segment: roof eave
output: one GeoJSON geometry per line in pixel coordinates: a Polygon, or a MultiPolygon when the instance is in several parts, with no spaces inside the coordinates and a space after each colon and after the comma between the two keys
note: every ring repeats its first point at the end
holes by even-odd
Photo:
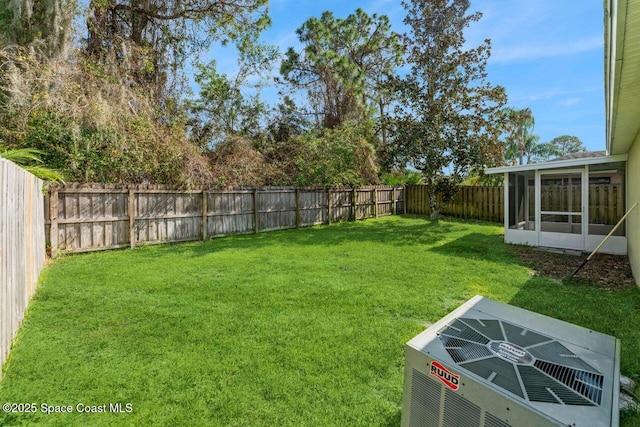
{"type": "Polygon", "coordinates": [[[627,161],[627,154],[575,159],[572,159],[525,165],[505,166],[490,168],[485,169],[485,174],[496,174],[508,172],[517,172],[552,169],[564,169],[574,167],[581,167],[587,165],[613,163],[627,161]]]}

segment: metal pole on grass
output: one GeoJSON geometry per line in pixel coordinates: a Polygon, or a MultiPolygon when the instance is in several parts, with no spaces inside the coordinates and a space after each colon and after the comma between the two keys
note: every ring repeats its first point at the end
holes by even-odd
{"type": "Polygon", "coordinates": [[[618,222],[615,226],[609,233],[591,253],[586,260],[581,263],[579,267],[574,270],[565,280],[570,281],[576,274],[595,254],[604,244],[608,239],[618,228],[635,207],[636,208],[639,202],[636,202],[625,214],[618,222]]]}

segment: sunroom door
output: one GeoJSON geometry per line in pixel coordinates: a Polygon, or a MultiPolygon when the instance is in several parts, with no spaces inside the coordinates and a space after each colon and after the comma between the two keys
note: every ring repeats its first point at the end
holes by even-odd
{"type": "Polygon", "coordinates": [[[544,246],[580,250],[584,250],[587,230],[586,223],[586,196],[583,191],[583,186],[588,187],[585,170],[574,170],[570,171],[540,172],[537,178],[538,182],[536,186],[537,197],[539,201],[536,220],[539,232],[539,245],[544,246]]]}

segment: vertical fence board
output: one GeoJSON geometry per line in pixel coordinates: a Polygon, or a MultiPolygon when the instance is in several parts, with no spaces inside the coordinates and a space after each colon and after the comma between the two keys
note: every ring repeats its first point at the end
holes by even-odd
{"type": "Polygon", "coordinates": [[[366,218],[403,212],[409,202],[404,189],[384,186],[342,189],[270,187],[232,190],[186,192],[166,187],[149,185],[87,184],[68,184],[50,189],[47,199],[49,222],[48,243],[56,243],[54,252],[81,252],[172,241],[193,240],[242,233],[291,228],[340,221],[366,218]]]}
{"type": "MultiPolygon", "coordinates": [[[[27,306],[36,289],[37,281],[45,259],[45,220],[44,199],[42,195],[42,181],[5,159],[0,159],[0,367],[4,362],[8,355],[12,340],[21,324],[27,306]]],[[[51,207],[49,203],[49,216],[51,216],[51,207]]]]}
{"type": "MultiPolygon", "coordinates": [[[[474,218],[496,222],[504,222],[504,206],[503,187],[460,186],[453,199],[445,203],[439,202],[440,213],[454,217],[461,217],[474,218]]],[[[589,189],[589,223],[594,224],[615,225],[623,214],[623,195],[622,187],[617,184],[590,184],[589,189]]],[[[578,211],[581,205],[581,192],[578,186],[545,185],[541,189],[541,202],[545,209],[551,211],[565,211],[569,206],[569,195],[571,194],[571,206],[574,211],[578,211]]],[[[429,214],[428,195],[425,185],[410,185],[405,188],[407,212],[417,214],[429,214]]]]}

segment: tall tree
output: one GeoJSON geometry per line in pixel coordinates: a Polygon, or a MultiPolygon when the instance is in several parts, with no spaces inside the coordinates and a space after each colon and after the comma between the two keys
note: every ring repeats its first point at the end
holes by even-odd
{"type": "Polygon", "coordinates": [[[382,91],[384,83],[402,61],[402,48],[399,35],[393,32],[386,16],[368,15],[360,8],[345,19],[338,19],[329,11],[324,11],[320,18],[312,18],[307,21],[296,31],[303,48],[301,52],[296,52],[293,48],[289,48],[282,63],[280,71],[284,79],[296,89],[306,89],[312,107],[319,116],[322,126],[330,128],[337,127],[350,120],[361,122],[370,118],[372,107],[382,115],[390,102],[388,94],[382,91]]]}
{"type": "Polygon", "coordinates": [[[548,142],[544,143],[538,143],[536,144],[532,153],[532,162],[542,162],[547,161],[553,157],[558,156],[558,151],[556,146],[548,142]]]}
{"type": "Polygon", "coordinates": [[[458,182],[469,172],[487,165],[499,163],[502,159],[502,146],[499,142],[500,126],[500,112],[506,100],[504,88],[492,85],[487,81],[486,64],[490,54],[490,43],[488,39],[477,48],[465,49],[464,29],[481,18],[481,13],[466,14],[470,4],[468,0],[412,0],[402,3],[408,13],[404,21],[410,27],[410,33],[404,36],[408,56],[406,61],[412,66],[407,76],[397,82],[401,100],[395,111],[395,156],[398,164],[409,164],[423,173],[430,196],[429,201],[432,219],[437,220],[439,213],[437,206],[437,196],[452,187],[447,184],[458,182]],[[445,179],[445,170],[450,172],[445,179]]]}
{"type": "Polygon", "coordinates": [[[90,0],[89,7],[87,53],[90,58],[100,61],[119,61],[134,69],[132,75],[139,81],[153,83],[159,92],[172,88],[172,84],[179,82],[183,63],[189,55],[196,54],[209,47],[213,41],[227,42],[240,40],[244,35],[258,32],[270,23],[266,11],[267,0],[184,0],[172,1],[150,0],[90,0]]]}
{"type": "Polygon", "coordinates": [[[16,45],[24,47],[34,47],[48,58],[66,57],[71,46],[72,28],[71,24],[78,1],[68,0],[8,0],[0,3],[0,31],[5,41],[0,40],[3,45],[16,45]]]}
{"type": "Polygon", "coordinates": [[[529,139],[529,146],[532,147],[532,143],[531,138],[533,129],[535,125],[535,120],[530,108],[518,109],[511,107],[506,107],[502,110],[505,120],[505,126],[507,133],[507,153],[515,153],[514,157],[504,157],[508,160],[517,158],[519,165],[523,165],[525,155],[527,151],[527,139],[529,139]]]}
{"type": "Polygon", "coordinates": [[[573,153],[581,153],[587,151],[582,142],[578,137],[569,135],[561,135],[551,140],[549,144],[553,146],[557,155],[562,156],[567,155],[573,153]]]}
{"type": "Polygon", "coordinates": [[[231,135],[254,136],[266,125],[262,120],[267,112],[267,107],[260,99],[260,91],[264,86],[272,68],[273,63],[279,58],[279,52],[275,46],[259,44],[256,39],[245,39],[239,46],[238,71],[233,75],[220,74],[216,68],[216,61],[211,61],[207,66],[199,65],[194,79],[201,87],[198,99],[191,104],[191,109],[194,114],[194,129],[201,145],[210,146],[222,140],[231,135]]]}

